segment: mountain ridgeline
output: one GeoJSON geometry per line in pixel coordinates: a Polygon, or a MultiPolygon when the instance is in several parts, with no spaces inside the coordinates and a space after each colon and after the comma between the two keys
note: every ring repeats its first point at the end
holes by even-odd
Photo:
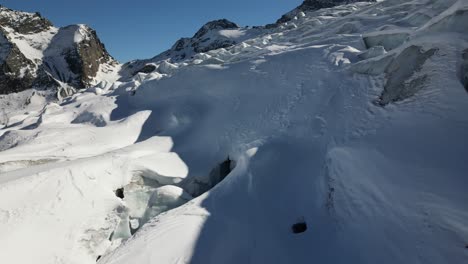
{"type": "Polygon", "coordinates": [[[107,71],[118,64],[109,54],[93,29],[84,25],[73,25],[61,28],[54,27],[52,23],[38,13],[29,13],[16,11],[0,6],[0,94],[5,94],[17,92],[32,88],[41,90],[48,89],[58,89],[62,96],[67,96],[76,89],[88,87],[96,83],[96,78],[99,71],[107,71]]]}
{"type": "Polygon", "coordinates": [[[140,72],[147,73],[159,70],[156,62],[166,61],[166,67],[160,67],[159,72],[172,68],[170,62],[180,61],[192,58],[194,55],[220,49],[231,47],[254,35],[260,34],[267,28],[278,27],[289,21],[300,12],[320,9],[357,1],[355,0],[305,0],[300,6],[283,16],[274,24],[263,27],[254,27],[238,35],[240,26],[226,19],[215,20],[205,24],[190,38],[181,38],[168,50],[150,59],[144,60],[137,60],[121,65],[110,55],[94,30],[86,25],[73,25],[57,28],[39,13],[30,13],[17,11],[1,6],[0,7],[0,94],[7,94],[19,92],[30,89],[58,91],[58,97],[68,97],[78,89],[91,87],[102,82],[110,83],[118,79],[128,79],[140,72]]]}

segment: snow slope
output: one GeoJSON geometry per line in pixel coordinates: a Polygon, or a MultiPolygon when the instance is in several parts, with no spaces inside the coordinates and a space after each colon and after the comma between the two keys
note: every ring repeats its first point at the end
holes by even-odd
{"type": "Polygon", "coordinates": [[[388,0],[375,3],[357,3],[309,12],[275,28],[265,29],[233,46],[209,51],[178,61],[152,61],[157,71],[141,72],[126,80],[84,90],[59,104],[50,103],[42,109],[11,117],[21,122],[10,122],[0,133],[0,258],[10,263],[97,263],[117,264],[192,263],[464,263],[468,257],[468,191],[467,164],[468,96],[463,84],[464,55],[468,47],[468,36],[462,25],[468,21],[467,0],[388,0]],[[299,235],[291,232],[291,225],[303,221],[307,222],[307,230],[299,235]]]}

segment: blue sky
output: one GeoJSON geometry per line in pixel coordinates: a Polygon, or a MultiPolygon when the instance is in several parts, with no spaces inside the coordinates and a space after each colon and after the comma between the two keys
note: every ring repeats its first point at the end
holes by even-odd
{"type": "Polygon", "coordinates": [[[32,12],[38,11],[45,17],[49,19],[57,26],[62,26],[80,23],[89,25],[95,29],[111,54],[121,62],[139,58],[149,58],[169,48],[178,38],[191,36],[205,23],[211,20],[222,18],[226,18],[243,26],[261,25],[273,22],[283,14],[300,4],[303,0],[281,0],[277,1],[257,0],[238,0],[234,1],[218,0],[181,0],[177,1],[163,0],[77,0],[0,0],[0,4],[9,8],[32,12]]]}

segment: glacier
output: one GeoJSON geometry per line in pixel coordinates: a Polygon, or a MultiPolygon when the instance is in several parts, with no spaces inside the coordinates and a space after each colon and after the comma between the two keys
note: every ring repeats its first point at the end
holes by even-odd
{"type": "MultiPolygon", "coordinates": [[[[222,20],[223,27],[209,23],[202,33],[211,39],[196,45],[204,50],[193,50],[191,45],[202,38],[186,38],[164,53],[153,58],[114,66],[120,71],[67,97],[51,100],[35,92],[28,105],[7,107],[0,120],[0,259],[10,263],[88,264],[229,263],[464,263],[468,258],[468,161],[468,134],[467,49],[468,0],[386,0],[373,2],[350,2],[324,8],[290,12],[287,21],[263,27],[242,27],[222,20]],[[307,230],[292,232],[297,223],[306,223],[307,230]]],[[[31,90],[2,96],[0,103],[30,96],[31,90]]]]}

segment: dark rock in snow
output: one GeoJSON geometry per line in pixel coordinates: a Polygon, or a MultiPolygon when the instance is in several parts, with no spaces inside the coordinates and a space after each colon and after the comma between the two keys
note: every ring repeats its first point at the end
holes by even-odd
{"type": "Polygon", "coordinates": [[[120,188],[116,190],[115,189],[115,193],[118,198],[123,199],[124,197],[124,188],[120,188]]]}
{"type": "MultiPolygon", "coordinates": [[[[347,4],[355,2],[375,2],[375,0],[305,0],[302,4],[290,12],[284,15],[279,19],[277,20],[276,24],[278,24],[284,23],[289,21],[300,12],[305,12],[318,10],[324,8],[330,8],[335,6],[347,4]]],[[[275,24],[271,24],[270,27],[273,27],[275,24]]]]}
{"type": "Polygon", "coordinates": [[[304,221],[303,221],[293,224],[291,228],[293,233],[296,234],[305,232],[307,229],[307,223],[304,221]]]}
{"type": "Polygon", "coordinates": [[[30,13],[15,11],[11,9],[4,7],[0,7],[0,25],[4,27],[8,27],[21,34],[29,34],[38,33],[46,30],[52,27],[52,23],[48,20],[42,17],[38,12],[34,13],[30,13]]]}
{"type": "Polygon", "coordinates": [[[34,63],[23,55],[15,44],[10,42],[2,31],[0,31],[0,94],[4,94],[8,93],[17,92],[30,88],[34,81],[35,66],[34,63]]]}
{"type": "Polygon", "coordinates": [[[464,61],[462,65],[460,75],[460,79],[466,90],[468,93],[468,49],[467,49],[462,53],[463,61],[464,61]]]}
{"type": "Polygon", "coordinates": [[[195,54],[223,48],[227,48],[236,45],[236,41],[219,33],[221,30],[231,30],[240,28],[238,25],[226,19],[221,19],[217,20],[211,21],[204,25],[190,38],[181,38],[168,50],[148,60],[138,60],[127,63],[123,66],[122,75],[124,79],[134,76],[138,71],[130,70],[134,68],[141,69],[151,62],[159,62],[165,60],[172,61],[170,62],[180,61],[191,57],[195,54]]]}
{"type": "Polygon", "coordinates": [[[60,90],[63,95],[68,95],[71,89],[88,87],[97,75],[101,65],[106,64],[112,65],[116,62],[108,53],[94,30],[86,26],[76,25],[61,28],[57,31],[49,20],[45,19],[38,13],[31,13],[16,11],[0,6],[0,94],[6,94],[21,91],[32,88],[40,89],[57,88],[62,86],[59,81],[71,86],[60,90]],[[19,39],[24,40],[27,35],[44,33],[40,39],[48,42],[33,45],[47,47],[43,52],[43,58],[29,58],[22,51],[22,47],[16,45],[15,41],[19,39]],[[50,40],[42,37],[49,34],[53,36],[50,40]],[[82,39],[74,39],[79,35],[82,39]]]}
{"type": "Polygon", "coordinates": [[[44,53],[44,65],[47,72],[56,79],[60,81],[68,84],[76,88],[81,88],[88,87],[93,79],[97,75],[100,65],[107,63],[111,64],[115,61],[108,53],[94,30],[84,25],[72,25],[60,29],[51,42],[48,48],[44,53]],[[81,41],[75,41],[75,36],[79,33],[82,37],[81,41]],[[67,68],[60,67],[64,58],[67,68]]]}
{"type": "Polygon", "coordinates": [[[142,66],[144,67],[134,72],[133,75],[135,75],[139,73],[150,73],[156,70],[156,66],[149,64],[144,66],[142,66]]]}
{"type": "Polygon", "coordinates": [[[235,29],[240,27],[236,24],[226,19],[220,19],[218,20],[210,21],[200,28],[193,37],[194,38],[201,38],[205,35],[210,31],[214,30],[231,29],[235,29]]]}

